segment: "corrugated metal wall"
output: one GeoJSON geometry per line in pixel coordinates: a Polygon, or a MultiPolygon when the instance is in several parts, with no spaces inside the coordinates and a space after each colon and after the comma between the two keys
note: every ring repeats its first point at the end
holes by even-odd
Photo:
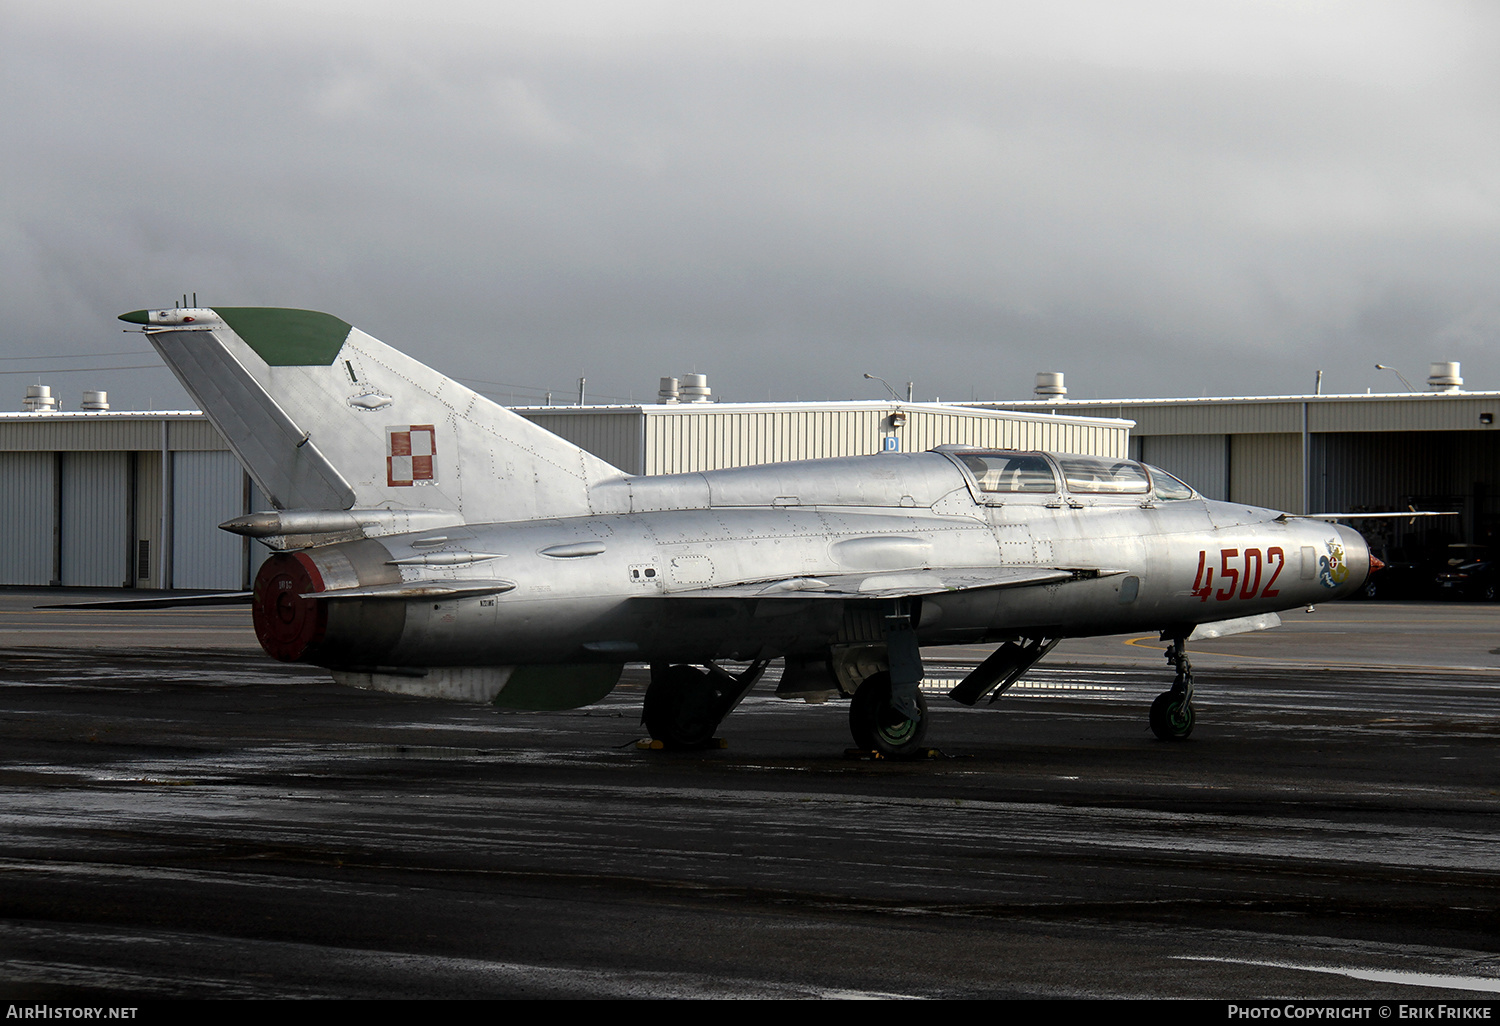
{"type": "MultiPolygon", "coordinates": [[[[525,415],[629,472],[665,473],[882,451],[889,437],[905,452],[952,443],[1124,455],[1132,445],[1143,459],[1178,474],[1206,495],[1296,512],[1302,505],[1300,401],[1184,403],[1181,407],[1123,404],[1069,405],[1062,412],[1141,419],[1141,427],[1128,444],[1125,426],[1036,416],[1045,409],[963,411],[905,405],[680,407],[527,411],[525,415]],[[908,420],[898,429],[887,418],[899,408],[908,420]]],[[[128,580],[158,588],[161,563],[176,564],[167,585],[219,589],[241,588],[247,561],[242,541],[217,530],[218,523],[245,510],[243,477],[212,425],[199,416],[0,417],[0,584],[43,585],[56,581],[114,587],[128,580]],[[162,510],[164,468],[173,509],[162,510]],[[163,446],[173,454],[165,469],[159,460],[163,446]],[[164,537],[162,520],[177,522],[164,537]]],[[[1500,427],[1483,425],[1479,415],[1498,411],[1497,396],[1468,394],[1458,397],[1418,396],[1388,400],[1313,400],[1308,403],[1313,467],[1311,505],[1319,510],[1383,509],[1412,503],[1429,508],[1459,508],[1464,517],[1418,524],[1412,532],[1483,542],[1500,527],[1493,490],[1500,485],[1500,427]]],[[[267,553],[252,543],[248,558],[251,575],[267,553]]],[[[263,499],[251,499],[249,509],[267,508],[263,499]]]]}
{"type": "Polygon", "coordinates": [[[267,550],[217,530],[217,524],[246,511],[246,478],[221,437],[202,415],[167,413],[0,417],[0,585],[119,587],[240,589],[268,555],[267,550]],[[169,453],[164,494],[162,449],[169,453]]]}
{"type": "Polygon", "coordinates": [[[523,415],[535,424],[568,440],[629,474],[643,473],[643,415],[634,408],[619,410],[589,410],[585,408],[577,412],[564,412],[561,408],[556,412],[528,410],[523,415]]]}
{"type": "Polygon", "coordinates": [[[169,445],[174,449],[227,450],[227,445],[208,420],[201,415],[177,413],[153,414],[74,414],[53,415],[0,416],[0,451],[153,451],[160,448],[162,425],[167,425],[169,445]]]}
{"type": "Polygon", "coordinates": [[[645,473],[666,474],[755,465],[791,460],[867,454],[881,451],[884,433],[880,429],[886,411],[873,409],[857,410],[814,410],[799,414],[776,411],[759,412],[695,411],[645,415],[645,473]]]}
{"type": "Polygon", "coordinates": [[[1314,502],[1320,509],[1335,511],[1380,511],[1408,508],[1459,511],[1462,517],[1403,522],[1374,522],[1361,528],[1372,540],[1392,545],[1441,545],[1459,541],[1493,544],[1500,525],[1494,483],[1500,480],[1500,436],[1475,432],[1415,432],[1378,434],[1342,433],[1313,437],[1314,502]]]}
{"type": "MultiPolygon", "coordinates": [[[[212,425],[200,416],[168,413],[164,415],[76,415],[0,418],[0,513],[0,584],[46,585],[59,580],[68,585],[238,589],[252,579],[268,550],[217,530],[219,522],[268,505],[258,495],[246,505],[243,473],[212,425]]],[[[526,411],[527,417],[631,473],[665,473],[878,452],[893,438],[898,451],[919,451],[943,444],[1045,449],[1113,455],[1127,453],[1125,425],[1092,425],[1078,419],[1048,419],[1025,414],[870,405],[848,408],[692,408],[526,411]],[[898,408],[908,421],[897,429],[888,418],[898,408]]]]}
{"type": "MultiPolygon", "coordinates": [[[[1115,406],[1108,407],[1112,412],[1106,415],[1101,408],[1076,411],[1099,416],[1110,415],[1119,416],[1136,421],[1138,433],[1149,435],[1181,434],[1192,435],[1211,433],[1228,434],[1266,434],[1301,431],[1302,402],[1191,403],[1178,406],[1165,405],[1115,406]]],[[[1071,407],[1064,412],[1076,412],[1071,407]]]]}
{"type": "Polygon", "coordinates": [[[0,420],[0,449],[7,451],[136,451],[155,448],[159,440],[160,423],[143,414],[139,418],[107,417],[92,417],[76,415],[70,417],[14,419],[0,420]]]}
{"type": "Polygon", "coordinates": [[[1122,424],[1089,424],[1081,418],[1054,419],[1030,414],[956,409],[938,410],[916,406],[753,407],[686,404],[597,410],[564,408],[520,411],[526,418],[630,473],[669,474],[886,451],[887,439],[895,438],[896,451],[923,451],[944,444],[1065,451],[1114,456],[1127,455],[1128,427],[1122,424]],[[889,416],[899,408],[907,420],[901,428],[893,427],[889,416]]]}
{"type": "Polygon", "coordinates": [[[1383,511],[1412,505],[1423,509],[1463,511],[1461,520],[1428,521],[1394,533],[1421,543],[1444,544],[1444,538],[1483,541],[1500,527],[1500,513],[1490,492],[1500,479],[1500,436],[1478,431],[1426,431],[1310,434],[1309,510],[1302,509],[1302,439],[1300,433],[1244,434],[1228,436],[1202,435],[1138,436],[1142,458],[1182,477],[1206,495],[1289,512],[1383,511]],[[1228,481],[1227,494],[1208,487],[1213,480],[1228,481]]]}
{"type": "Polygon", "coordinates": [[[136,453],[135,546],[133,553],[136,587],[156,588],[163,587],[160,579],[161,559],[161,514],[162,502],[161,457],[159,452],[144,451],[136,453]]]}
{"type": "Polygon", "coordinates": [[[1142,461],[1159,467],[1180,478],[1208,498],[1223,500],[1230,495],[1229,464],[1229,444],[1225,435],[1162,435],[1135,438],[1142,461]]]}
{"type": "MultiPolygon", "coordinates": [[[[201,414],[121,414],[0,417],[0,585],[35,585],[241,588],[245,572],[244,541],[217,531],[218,513],[234,496],[232,517],[244,511],[244,477],[222,438],[201,414]],[[161,454],[164,445],[186,469],[181,483],[167,486],[176,500],[168,522],[180,519],[187,533],[176,537],[183,571],[161,581],[163,563],[171,565],[171,552],[163,552],[163,490],[161,454]],[[211,535],[201,525],[211,518],[211,535]]],[[[256,552],[256,567],[265,556],[256,552]]]]}
{"type": "MultiPolygon", "coordinates": [[[[261,566],[272,554],[271,550],[258,542],[248,542],[248,564],[244,586],[248,588],[253,584],[261,566]]],[[[257,485],[246,476],[249,492],[249,500],[247,504],[247,512],[271,510],[273,506],[257,485]]]]}
{"type": "Polygon", "coordinates": [[[1419,431],[1500,431],[1500,424],[1482,425],[1481,414],[1500,415],[1500,394],[1490,393],[1414,393],[1406,395],[1275,397],[1117,401],[1020,402],[1013,405],[984,404],[985,408],[1044,409],[1066,414],[1130,419],[1136,422],[1138,435],[1301,433],[1302,407],[1307,406],[1310,431],[1316,433],[1419,431]]]}
{"type": "MultiPolygon", "coordinates": [[[[1379,400],[1310,401],[1309,406],[1309,421],[1312,432],[1331,433],[1411,431],[1486,432],[1481,425],[1480,414],[1500,412],[1500,401],[1492,395],[1422,393],[1403,398],[1379,400]]],[[[1490,425],[1488,434],[1500,429],[1490,425]]]]}
{"type": "Polygon", "coordinates": [[[1123,425],[1086,424],[1070,420],[1044,420],[1022,414],[982,417],[966,412],[939,412],[919,409],[910,412],[907,427],[894,433],[901,437],[903,451],[926,451],[943,444],[967,444],[990,448],[1035,449],[1116,457],[1128,457],[1128,428],[1123,425]]]}
{"type": "Polygon", "coordinates": [[[57,474],[57,456],[50,452],[0,452],[0,584],[38,586],[50,585],[55,578],[57,474]]]}
{"type": "Polygon", "coordinates": [[[1230,453],[1230,499],[1241,503],[1294,513],[1310,512],[1302,509],[1301,461],[1301,434],[1238,434],[1231,436],[1230,453]]]}
{"type": "Polygon", "coordinates": [[[888,452],[886,439],[894,439],[895,451],[920,452],[948,443],[1000,448],[1039,449],[1124,457],[1128,449],[1128,429],[1125,425],[1089,424],[1078,421],[1041,419],[1024,415],[986,415],[979,412],[943,411],[906,407],[856,409],[690,410],[676,408],[667,413],[645,412],[645,474],[671,474],[780,462],[888,452]],[[893,427],[890,418],[899,409],[907,418],[903,427],[893,427]]]}
{"type": "Polygon", "coordinates": [[[60,492],[61,582],[64,586],[125,587],[131,583],[131,511],[130,452],[64,452],[61,461],[62,475],[60,492]]]}
{"type": "Polygon", "coordinates": [[[245,513],[244,471],[230,452],[181,451],[172,453],[173,465],[172,483],[174,516],[172,568],[173,587],[185,589],[234,590],[243,587],[246,565],[246,539],[217,529],[218,524],[245,513]]]}

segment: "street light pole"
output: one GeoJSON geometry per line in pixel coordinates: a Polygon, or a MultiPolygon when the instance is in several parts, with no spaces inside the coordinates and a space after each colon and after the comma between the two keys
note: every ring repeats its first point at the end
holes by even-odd
{"type": "Polygon", "coordinates": [[[899,402],[900,397],[885,379],[881,377],[867,373],[865,373],[863,378],[879,381],[886,389],[890,394],[893,400],[899,402]]]}

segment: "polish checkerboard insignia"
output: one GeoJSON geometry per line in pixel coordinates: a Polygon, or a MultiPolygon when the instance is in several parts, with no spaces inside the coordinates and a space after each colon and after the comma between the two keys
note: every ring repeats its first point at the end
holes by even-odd
{"type": "Polygon", "coordinates": [[[387,485],[394,487],[433,483],[436,479],[435,425],[411,425],[387,427],[387,485]]]}

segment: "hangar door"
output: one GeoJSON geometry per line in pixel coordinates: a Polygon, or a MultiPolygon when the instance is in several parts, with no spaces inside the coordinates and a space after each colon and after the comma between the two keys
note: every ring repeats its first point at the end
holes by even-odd
{"type": "Polygon", "coordinates": [[[0,584],[20,586],[47,586],[53,582],[56,541],[56,458],[52,452],[0,452],[0,526],[0,584]]]}
{"type": "Polygon", "coordinates": [[[117,588],[131,585],[130,563],[131,507],[130,453],[107,451],[103,452],[66,452],[61,454],[60,577],[62,585],[117,588]]]}
{"type": "Polygon", "coordinates": [[[219,524],[246,513],[245,474],[231,452],[223,451],[180,451],[173,453],[172,484],[174,518],[172,560],[172,587],[185,589],[238,590],[244,586],[246,567],[246,539],[217,529],[219,524]]]}

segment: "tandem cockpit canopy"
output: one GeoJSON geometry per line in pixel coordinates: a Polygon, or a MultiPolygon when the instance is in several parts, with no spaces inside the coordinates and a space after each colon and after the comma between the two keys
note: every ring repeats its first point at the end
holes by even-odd
{"type": "Polygon", "coordinates": [[[972,472],[981,492],[992,494],[1001,493],[1051,493],[1057,490],[1056,481],[1051,464],[1041,454],[1025,453],[965,453],[958,458],[972,472]]]}
{"type": "Polygon", "coordinates": [[[1159,500],[1192,499],[1197,495],[1190,486],[1163,470],[1135,461],[1080,455],[998,450],[988,451],[965,450],[950,452],[972,475],[980,492],[988,495],[1057,493],[1059,474],[1069,493],[1097,495],[1149,495],[1159,500]]]}

